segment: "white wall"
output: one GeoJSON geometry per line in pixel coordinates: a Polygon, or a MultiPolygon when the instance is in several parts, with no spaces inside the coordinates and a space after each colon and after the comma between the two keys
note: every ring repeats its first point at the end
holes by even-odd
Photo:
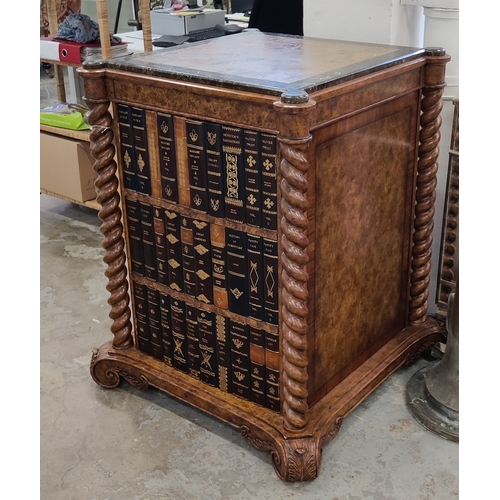
{"type": "Polygon", "coordinates": [[[400,5],[398,0],[329,0],[304,0],[304,35],[317,37],[409,46],[422,46],[423,36],[423,7],[400,5]]]}
{"type": "Polygon", "coordinates": [[[458,44],[458,0],[304,0],[304,35],[315,37],[419,47],[443,47],[452,58],[447,68],[447,87],[444,94],[443,121],[441,133],[438,180],[436,195],[436,208],[430,293],[429,298],[429,313],[436,313],[435,296],[444,204],[453,111],[452,99],[459,96],[458,44]]]}
{"type": "MultiPolygon", "coordinates": [[[[128,20],[134,18],[133,11],[133,4],[132,0],[122,0],[122,3],[118,28],[117,32],[121,33],[135,30],[135,28],[127,25],[128,20]]],[[[119,1],[120,0],[106,0],[106,3],[108,11],[108,22],[110,31],[114,30],[115,23],[119,1]]],[[[97,13],[97,5],[95,0],[82,0],[81,12],[87,15],[96,22],[98,18],[97,13]]]]}

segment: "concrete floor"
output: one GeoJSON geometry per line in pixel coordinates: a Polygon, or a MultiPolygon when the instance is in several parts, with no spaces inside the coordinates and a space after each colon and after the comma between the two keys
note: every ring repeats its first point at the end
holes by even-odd
{"type": "Polygon", "coordinates": [[[415,366],[400,369],[346,418],[338,436],[324,448],[322,467],[318,479],[308,483],[285,484],[275,474],[268,454],[251,448],[237,430],[154,389],[144,393],[125,383],[115,390],[105,390],[94,383],[89,374],[91,351],[111,338],[101,234],[96,212],[49,196],[40,195],[40,499],[45,500],[176,500],[207,499],[250,500],[257,499],[414,500],[459,498],[459,446],[428,432],[415,421],[405,405],[406,384],[413,373],[428,362],[421,359],[415,366]]]}

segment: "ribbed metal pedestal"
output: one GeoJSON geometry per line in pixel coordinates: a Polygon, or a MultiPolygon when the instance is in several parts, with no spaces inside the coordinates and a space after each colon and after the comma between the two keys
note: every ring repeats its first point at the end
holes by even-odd
{"type": "Polygon", "coordinates": [[[407,386],[407,403],[409,408],[416,420],[422,424],[425,428],[447,440],[459,442],[459,412],[448,407],[436,400],[429,392],[426,385],[426,374],[435,367],[433,365],[429,365],[418,371],[411,378],[407,386]]]}

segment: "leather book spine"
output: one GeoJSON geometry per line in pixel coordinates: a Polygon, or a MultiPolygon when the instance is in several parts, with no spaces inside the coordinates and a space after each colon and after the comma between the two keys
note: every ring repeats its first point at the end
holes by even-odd
{"type": "Polygon", "coordinates": [[[243,144],[243,133],[242,129],[222,125],[223,136],[222,140],[223,154],[223,162],[225,173],[225,217],[230,220],[241,223],[245,223],[245,209],[244,198],[245,194],[244,181],[243,144]]]}
{"type": "Polygon", "coordinates": [[[189,169],[187,155],[186,124],[186,119],[179,116],[174,116],[174,135],[176,147],[176,160],[177,176],[179,205],[186,207],[190,207],[189,169]]]}
{"type": "Polygon", "coordinates": [[[265,331],[259,328],[249,325],[250,343],[250,357],[251,379],[251,387],[252,401],[266,408],[266,389],[265,382],[266,378],[265,367],[265,331]]]}
{"type": "Polygon", "coordinates": [[[230,320],[227,318],[220,315],[215,315],[216,350],[217,369],[218,377],[218,388],[224,392],[228,393],[232,393],[231,376],[231,352],[229,326],[230,320]]]}
{"type": "Polygon", "coordinates": [[[153,225],[155,236],[155,245],[157,261],[157,282],[166,285],[168,284],[167,254],[165,234],[165,227],[162,208],[153,206],[153,225]]]}
{"type": "Polygon", "coordinates": [[[242,231],[236,230],[226,227],[227,274],[228,278],[228,302],[229,310],[243,316],[248,316],[249,303],[248,296],[248,281],[247,258],[247,234],[242,231]]]}
{"type": "Polygon", "coordinates": [[[263,238],[264,284],[264,320],[268,323],[275,325],[278,325],[278,318],[279,314],[278,305],[278,242],[276,241],[263,238]]]}
{"type": "Polygon", "coordinates": [[[265,354],[266,376],[266,407],[274,411],[280,412],[280,372],[279,349],[279,334],[277,333],[266,332],[265,337],[265,354]]]}
{"type": "Polygon", "coordinates": [[[138,349],[147,354],[151,354],[150,335],[148,316],[147,289],[146,285],[133,281],[134,310],[135,314],[138,349]]]}
{"type": "Polygon", "coordinates": [[[205,144],[204,123],[186,119],[187,160],[188,158],[190,195],[190,204],[191,208],[207,213],[208,209],[207,172],[205,144]]]}
{"type": "Polygon", "coordinates": [[[278,208],[277,191],[277,141],[276,136],[269,134],[261,133],[261,171],[262,193],[262,227],[266,229],[277,230],[277,212],[278,208]]]}
{"type": "Polygon", "coordinates": [[[244,166],[245,172],[244,176],[245,180],[245,204],[246,210],[245,215],[246,223],[253,226],[261,227],[262,223],[262,196],[261,181],[260,136],[260,132],[251,130],[244,130],[244,155],[244,166]]]}
{"type": "Polygon", "coordinates": [[[250,377],[250,342],[248,326],[234,320],[230,320],[231,359],[231,373],[232,393],[244,399],[252,401],[250,377]]]}
{"type": "Polygon", "coordinates": [[[159,149],[160,173],[163,198],[174,203],[178,203],[178,192],[177,177],[176,158],[173,115],[161,113],[157,113],[158,149],[159,149]]]}
{"type": "Polygon", "coordinates": [[[137,177],[137,190],[142,193],[149,195],[151,195],[151,183],[150,168],[148,148],[147,130],[146,123],[146,114],[144,109],[136,107],[131,107],[131,115],[134,138],[135,161],[137,177]]]}
{"type": "Polygon", "coordinates": [[[182,245],[180,231],[180,222],[181,218],[178,213],[170,210],[164,210],[165,234],[167,257],[167,268],[168,286],[174,290],[182,293],[183,289],[182,252],[182,245]]]}
{"type": "Polygon", "coordinates": [[[196,275],[195,260],[193,240],[193,230],[192,219],[185,216],[181,216],[180,229],[182,248],[182,260],[183,282],[184,293],[196,298],[196,275]]]}
{"type": "Polygon", "coordinates": [[[125,196],[126,223],[127,222],[128,235],[130,252],[130,263],[132,272],[142,276],[144,276],[144,254],[142,238],[142,232],[140,208],[139,201],[130,199],[125,196]]]}
{"type": "Polygon", "coordinates": [[[208,206],[208,213],[215,217],[224,218],[225,211],[224,208],[224,189],[225,179],[223,165],[222,142],[222,125],[209,122],[205,122],[205,144],[207,172],[208,206]]]}
{"type": "Polygon", "coordinates": [[[185,304],[186,316],[186,326],[187,348],[187,354],[188,374],[197,379],[200,379],[200,360],[199,339],[199,335],[197,317],[197,308],[188,304],[185,304]]]}
{"type": "Polygon", "coordinates": [[[157,279],[157,261],[155,245],[154,223],[153,218],[153,207],[147,203],[139,202],[141,219],[142,235],[144,258],[144,276],[149,279],[156,281],[157,279]]]}
{"type": "Polygon", "coordinates": [[[188,361],[186,328],[185,305],[184,301],[170,297],[171,322],[173,346],[173,366],[178,369],[186,373],[188,372],[188,361]]]}
{"type": "Polygon", "coordinates": [[[158,290],[148,287],[147,288],[148,317],[150,333],[151,351],[151,355],[159,360],[163,361],[163,347],[161,323],[160,304],[160,299],[158,290]]]}
{"type": "Polygon", "coordinates": [[[217,359],[216,352],[216,345],[214,313],[198,309],[198,314],[197,318],[199,338],[200,362],[200,379],[205,383],[214,387],[218,387],[217,359]]]}
{"type": "Polygon", "coordinates": [[[212,267],[213,293],[213,302],[217,307],[228,310],[228,296],[227,273],[226,235],[225,228],[222,226],[215,224],[211,224],[210,227],[211,249],[212,267]]]}
{"type": "Polygon", "coordinates": [[[135,161],[135,152],[134,148],[131,112],[130,106],[123,104],[117,104],[118,131],[120,158],[123,174],[123,181],[125,189],[137,191],[138,187],[137,182],[137,177],[135,161]]]}
{"type": "Polygon", "coordinates": [[[264,320],[264,283],[263,260],[263,249],[262,238],[248,233],[247,238],[248,277],[249,316],[258,320],[264,320]]]}
{"type": "Polygon", "coordinates": [[[192,219],[193,231],[193,240],[195,261],[196,279],[196,298],[203,303],[209,304],[213,304],[213,283],[211,270],[212,264],[211,253],[210,230],[210,224],[202,220],[192,219]]]}
{"type": "Polygon", "coordinates": [[[170,296],[162,292],[159,292],[160,296],[160,320],[163,350],[163,361],[169,366],[173,366],[173,345],[171,321],[170,296]]]}

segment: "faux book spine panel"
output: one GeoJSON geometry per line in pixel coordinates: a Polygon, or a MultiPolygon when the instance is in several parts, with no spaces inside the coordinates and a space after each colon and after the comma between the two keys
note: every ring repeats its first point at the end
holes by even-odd
{"type": "Polygon", "coordinates": [[[211,304],[239,315],[278,326],[278,241],[199,219],[192,218],[177,212],[125,197],[132,272],[197,299],[200,303],[211,304]]]}
{"type": "Polygon", "coordinates": [[[269,134],[261,133],[261,156],[262,202],[262,227],[273,230],[277,230],[277,175],[277,141],[276,136],[269,134]]]}
{"type": "Polygon", "coordinates": [[[183,289],[184,287],[184,293],[193,297],[196,297],[196,275],[194,246],[193,227],[192,219],[186,216],[182,216],[180,222],[180,230],[182,249],[183,289]]]}
{"type": "Polygon", "coordinates": [[[178,195],[177,172],[176,161],[175,141],[174,132],[174,123],[172,115],[161,113],[157,113],[158,144],[160,167],[160,171],[162,191],[162,197],[167,200],[175,203],[179,202],[178,195]]]}
{"type": "Polygon", "coordinates": [[[207,384],[275,411],[280,412],[280,389],[277,277],[278,266],[277,241],[225,225],[223,219],[273,231],[277,230],[277,149],[275,136],[250,130],[194,120],[117,104],[120,164],[125,191],[123,198],[129,243],[137,347],[142,351],[207,384]],[[155,151],[148,155],[148,127],[154,128],[149,135],[149,147],[155,151]],[[144,195],[150,196],[154,186],[153,198],[148,202],[144,195]],[[157,202],[160,197],[173,205],[157,202]],[[137,191],[140,195],[132,195],[126,191],[137,191]],[[184,208],[177,212],[175,203],[184,208]]]}
{"type": "Polygon", "coordinates": [[[135,282],[133,284],[133,292],[135,307],[135,311],[136,329],[138,346],[139,350],[148,354],[151,354],[150,339],[150,334],[148,314],[147,291],[146,285],[135,282]]]}
{"type": "Polygon", "coordinates": [[[229,127],[222,125],[222,142],[226,184],[225,187],[225,217],[233,221],[241,223],[245,223],[245,211],[244,198],[245,194],[244,183],[243,139],[243,131],[239,128],[229,127]]]}
{"type": "Polygon", "coordinates": [[[132,126],[135,156],[135,161],[137,180],[137,191],[149,195],[151,194],[151,182],[147,135],[146,118],[145,110],[137,107],[131,107],[130,111],[132,126]]]}
{"type": "Polygon", "coordinates": [[[279,412],[280,404],[279,377],[279,336],[277,331],[271,331],[208,311],[171,296],[155,287],[133,280],[134,314],[136,322],[137,340],[138,349],[193,377],[221,390],[275,411],[279,412]]]}
{"type": "Polygon", "coordinates": [[[182,256],[182,248],[180,224],[181,217],[177,212],[170,210],[164,210],[165,240],[167,259],[167,268],[168,286],[174,290],[180,292],[184,289],[183,285],[182,256]]]}
{"type": "Polygon", "coordinates": [[[213,303],[212,256],[211,246],[210,225],[209,223],[201,220],[193,219],[193,239],[195,262],[196,284],[196,298],[201,302],[209,304],[213,303]]]}
{"type": "Polygon", "coordinates": [[[249,329],[248,325],[240,323],[234,320],[230,320],[230,334],[231,356],[231,373],[232,393],[244,399],[251,401],[252,397],[250,375],[251,366],[250,359],[250,342],[249,329]]]}
{"type": "Polygon", "coordinates": [[[158,290],[147,286],[147,297],[148,317],[150,333],[151,355],[159,360],[163,361],[163,342],[161,324],[160,301],[160,296],[158,290]]]}
{"type": "Polygon", "coordinates": [[[167,285],[168,283],[168,273],[167,260],[168,260],[166,244],[164,214],[161,207],[153,206],[153,225],[155,237],[155,246],[157,265],[157,281],[162,284],[167,285]]]}
{"type": "Polygon", "coordinates": [[[279,348],[279,335],[276,333],[266,332],[265,337],[265,373],[266,377],[265,381],[266,393],[266,405],[271,411],[280,412],[280,371],[279,348]]]}
{"type": "Polygon", "coordinates": [[[169,366],[173,366],[173,356],[174,344],[172,336],[172,327],[170,297],[163,292],[160,292],[160,320],[162,336],[163,352],[163,361],[169,366]]]}
{"type": "Polygon", "coordinates": [[[187,363],[189,376],[190,375],[198,380],[200,377],[200,360],[199,335],[197,308],[188,304],[185,305],[186,317],[186,327],[187,349],[187,363]]]}
{"type": "Polygon", "coordinates": [[[206,121],[191,120],[161,112],[147,112],[153,117],[147,120],[145,109],[118,103],[116,107],[118,120],[119,155],[125,189],[151,195],[153,187],[152,172],[159,172],[160,180],[154,191],[164,199],[208,214],[212,216],[266,229],[277,230],[277,139],[274,135],[253,130],[228,126],[206,121]],[[157,146],[150,155],[148,148],[148,123],[156,129],[149,131],[157,146]],[[160,165],[150,165],[151,161],[160,165]]]}
{"type": "Polygon", "coordinates": [[[199,337],[200,367],[200,379],[204,382],[211,386],[218,387],[217,357],[216,348],[215,313],[198,309],[197,312],[197,317],[199,337]]]}
{"type": "Polygon", "coordinates": [[[247,255],[247,233],[230,228],[226,228],[227,269],[228,283],[229,310],[237,314],[244,316],[248,316],[249,305],[247,255]]]}
{"type": "Polygon", "coordinates": [[[263,255],[264,287],[264,320],[268,323],[275,325],[278,325],[278,318],[279,314],[278,305],[278,241],[263,238],[263,255]]]}
{"type": "Polygon", "coordinates": [[[156,281],[158,276],[157,271],[157,260],[155,244],[154,222],[153,211],[153,207],[147,203],[139,202],[139,210],[141,223],[144,261],[144,276],[149,279],[156,281]]]}
{"type": "Polygon", "coordinates": [[[265,320],[264,299],[264,270],[263,245],[261,237],[247,234],[247,254],[248,290],[249,312],[249,316],[258,320],[265,320]]]}
{"type": "Polygon", "coordinates": [[[261,179],[261,139],[260,132],[251,130],[244,130],[243,134],[244,142],[243,154],[244,160],[245,211],[245,219],[247,224],[257,227],[261,227],[262,223],[262,202],[261,179]]]}
{"type": "Polygon", "coordinates": [[[170,296],[171,326],[173,345],[173,366],[178,369],[188,374],[188,367],[187,328],[186,317],[185,302],[170,296]]]}
{"type": "Polygon", "coordinates": [[[222,145],[222,126],[219,124],[206,122],[204,126],[207,175],[208,203],[208,213],[215,217],[223,218],[225,214],[224,191],[225,193],[225,182],[222,145]]]}
{"type": "Polygon", "coordinates": [[[250,365],[251,373],[250,377],[251,391],[252,402],[253,401],[261,406],[266,406],[266,383],[265,350],[265,330],[251,325],[249,326],[250,344],[250,365]]]}
{"type": "Polygon", "coordinates": [[[207,165],[205,145],[205,130],[204,123],[198,121],[186,120],[186,129],[187,153],[189,172],[190,200],[191,208],[207,213],[208,209],[207,172],[207,165]]]}
{"type": "Polygon", "coordinates": [[[131,109],[130,106],[123,104],[117,104],[116,108],[117,110],[118,135],[119,143],[119,153],[123,170],[123,180],[125,188],[130,190],[137,191],[138,187],[137,180],[137,170],[134,146],[134,135],[132,127],[131,109]]]}
{"type": "Polygon", "coordinates": [[[142,232],[141,217],[139,201],[128,198],[125,198],[125,215],[127,223],[130,253],[130,260],[132,272],[144,276],[144,251],[142,239],[142,232]]]}
{"type": "Polygon", "coordinates": [[[216,224],[210,224],[210,231],[211,245],[212,251],[211,255],[212,265],[213,291],[214,304],[221,309],[228,309],[228,296],[227,273],[226,231],[223,226],[216,224]]]}

